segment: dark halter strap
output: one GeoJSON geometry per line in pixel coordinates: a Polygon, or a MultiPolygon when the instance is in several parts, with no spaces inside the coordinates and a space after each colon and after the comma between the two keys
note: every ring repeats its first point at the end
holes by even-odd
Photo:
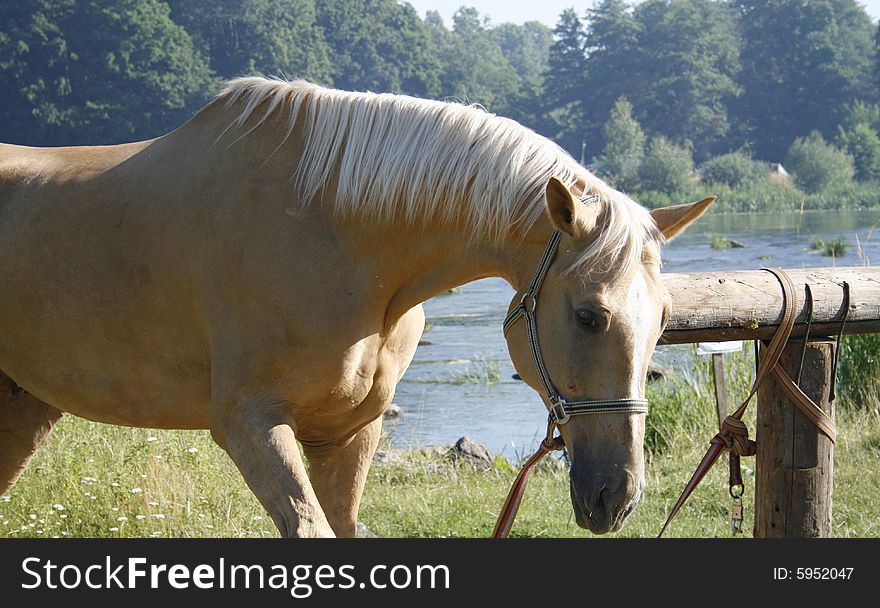
{"type": "Polygon", "coordinates": [[[548,440],[552,437],[553,427],[567,423],[571,416],[606,413],[617,413],[648,414],[648,401],[644,399],[618,399],[569,401],[562,397],[549,376],[540,348],[536,318],[538,296],[549,269],[556,256],[562,233],[554,230],[533,278],[518,304],[509,312],[504,321],[503,328],[505,336],[516,322],[522,318],[525,322],[527,336],[533,360],[543,386],[547,405],[549,409],[548,432],[548,440]]]}

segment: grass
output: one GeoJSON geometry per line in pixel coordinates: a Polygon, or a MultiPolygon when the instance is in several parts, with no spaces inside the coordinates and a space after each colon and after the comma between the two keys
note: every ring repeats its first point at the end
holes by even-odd
{"type": "Polygon", "coordinates": [[[723,250],[731,248],[742,248],[742,244],[727,237],[715,234],[710,234],[709,239],[710,247],[715,250],[723,250]]]}
{"type": "Polygon", "coordinates": [[[461,370],[454,370],[444,376],[439,376],[435,374],[433,377],[425,378],[415,381],[422,384],[454,384],[458,385],[467,384],[487,384],[485,385],[497,384],[501,379],[501,373],[498,361],[483,358],[479,358],[474,361],[470,362],[467,367],[461,370]]]}
{"type": "Polygon", "coordinates": [[[810,243],[809,250],[814,251],[818,251],[824,256],[837,258],[845,255],[849,244],[842,236],[832,240],[827,241],[817,237],[812,237],[810,243]]]}
{"type": "MultiPolygon", "coordinates": [[[[204,432],[136,429],[101,425],[70,417],[64,418],[18,484],[0,503],[0,537],[273,537],[277,534],[270,520],[246,486],[234,465],[204,432]]],[[[371,470],[359,517],[380,537],[487,537],[518,468],[498,459],[499,468],[482,474],[465,464],[448,463],[440,454],[428,450],[409,452],[371,470]]],[[[617,537],[655,537],[668,511],[703,454],[716,426],[709,359],[700,357],[689,371],[653,385],[646,437],[647,487],[638,507],[617,537]]],[[[872,407],[851,407],[845,400],[838,407],[839,438],[835,450],[834,510],[833,533],[839,537],[874,537],[880,534],[880,418],[875,400],[872,407]]],[[[590,535],[575,525],[568,496],[567,466],[560,462],[535,470],[512,535],[535,537],[582,537],[590,535]]],[[[666,534],[676,537],[729,537],[729,506],[725,463],[719,463],[708,475],[666,534]]],[[[749,349],[726,357],[730,395],[743,396],[747,389],[752,362],[749,349]]],[[[750,536],[754,518],[754,459],[744,459],[746,536],[750,536]]],[[[754,405],[746,422],[754,430],[754,405]]]]}

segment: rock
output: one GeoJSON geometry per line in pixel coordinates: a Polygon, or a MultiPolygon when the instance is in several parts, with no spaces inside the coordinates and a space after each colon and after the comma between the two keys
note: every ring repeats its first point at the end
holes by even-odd
{"type": "Polygon", "coordinates": [[[478,442],[466,436],[458,440],[451,451],[451,455],[454,460],[462,460],[469,463],[475,468],[479,470],[489,470],[494,469],[494,458],[487,448],[478,442]]]}
{"type": "Polygon", "coordinates": [[[419,340],[418,345],[419,346],[433,345],[432,344],[432,342],[427,340],[419,340]]]}
{"type": "Polygon", "coordinates": [[[512,379],[520,381],[522,381],[522,380],[521,376],[517,373],[515,373],[512,375],[512,379]]]}
{"type": "Polygon", "coordinates": [[[373,463],[379,465],[395,465],[402,464],[403,460],[399,454],[393,451],[377,450],[374,455],[373,459],[373,463]]]}
{"type": "Polygon", "coordinates": [[[647,380],[650,382],[662,380],[670,373],[670,370],[664,366],[652,360],[648,364],[647,380]]]}
{"type": "Polygon", "coordinates": [[[356,522],[356,538],[377,538],[376,534],[371,531],[367,525],[360,521],[356,522]]]}
{"type": "Polygon", "coordinates": [[[402,409],[397,404],[391,403],[386,408],[383,415],[385,419],[392,419],[399,418],[403,413],[402,409]]]}

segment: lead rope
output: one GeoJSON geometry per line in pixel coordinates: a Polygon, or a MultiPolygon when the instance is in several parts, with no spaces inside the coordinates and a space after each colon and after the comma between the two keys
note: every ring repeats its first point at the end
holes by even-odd
{"type": "MultiPolygon", "coordinates": [[[[791,278],[782,269],[764,269],[773,274],[779,280],[783,293],[783,317],[777,330],[766,347],[766,354],[759,361],[755,381],[747,397],[735,412],[723,421],[721,431],[710,440],[710,446],[669,515],[657,537],[662,537],[666,529],[689,497],[726,448],[730,451],[730,493],[734,502],[732,517],[734,535],[740,530],[742,519],[742,508],[741,497],[744,491],[740,467],[740,457],[755,455],[756,443],[748,437],[748,430],[742,419],[752,398],[766,379],[772,374],[791,401],[824,433],[834,442],[836,438],[836,428],[833,420],[812,401],[792,380],[788,374],[778,363],[792,330],[797,309],[796,294],[791,278]]],[[[845,324],[849,305],[849,285],[844,282],[845,308],[843,319],[845,324]]]]}
{"type": "MultiPolygon", "coordinates": [[[[564,449],[564,444],[560,435],[551,439],[545,438],[538,449],[526,462],[516,477],[507,496],[492,533],[492,538],[504,538],[508,537],[516,516],[523,496],[525,492],[527,482],[532,469],[536,465],[551,451],[564,449]]],[[[552,426],[549,432],[552,433],[552,426]]]]}

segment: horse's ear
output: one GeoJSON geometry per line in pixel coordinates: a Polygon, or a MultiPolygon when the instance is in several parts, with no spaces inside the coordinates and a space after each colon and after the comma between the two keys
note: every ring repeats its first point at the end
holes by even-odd
{"type": "Polygon", "coordinates": [[[683,231],[689,225],[705,212],[706,209],[717,199],[715,195],[697,202],[654,209],[650,212],[665,239],[670,240],[683,231]]]}
{"type": "Polygon", "coordinates": [[[546,201],[547,211],[552,222],[558,230],[574,238],[578,238],[584,235],[586,231],[585,221],[578,215],[583,213],[582,206],[572,194],[568,187],[555,177],[551,177],[546,187],[546,201]]]}

